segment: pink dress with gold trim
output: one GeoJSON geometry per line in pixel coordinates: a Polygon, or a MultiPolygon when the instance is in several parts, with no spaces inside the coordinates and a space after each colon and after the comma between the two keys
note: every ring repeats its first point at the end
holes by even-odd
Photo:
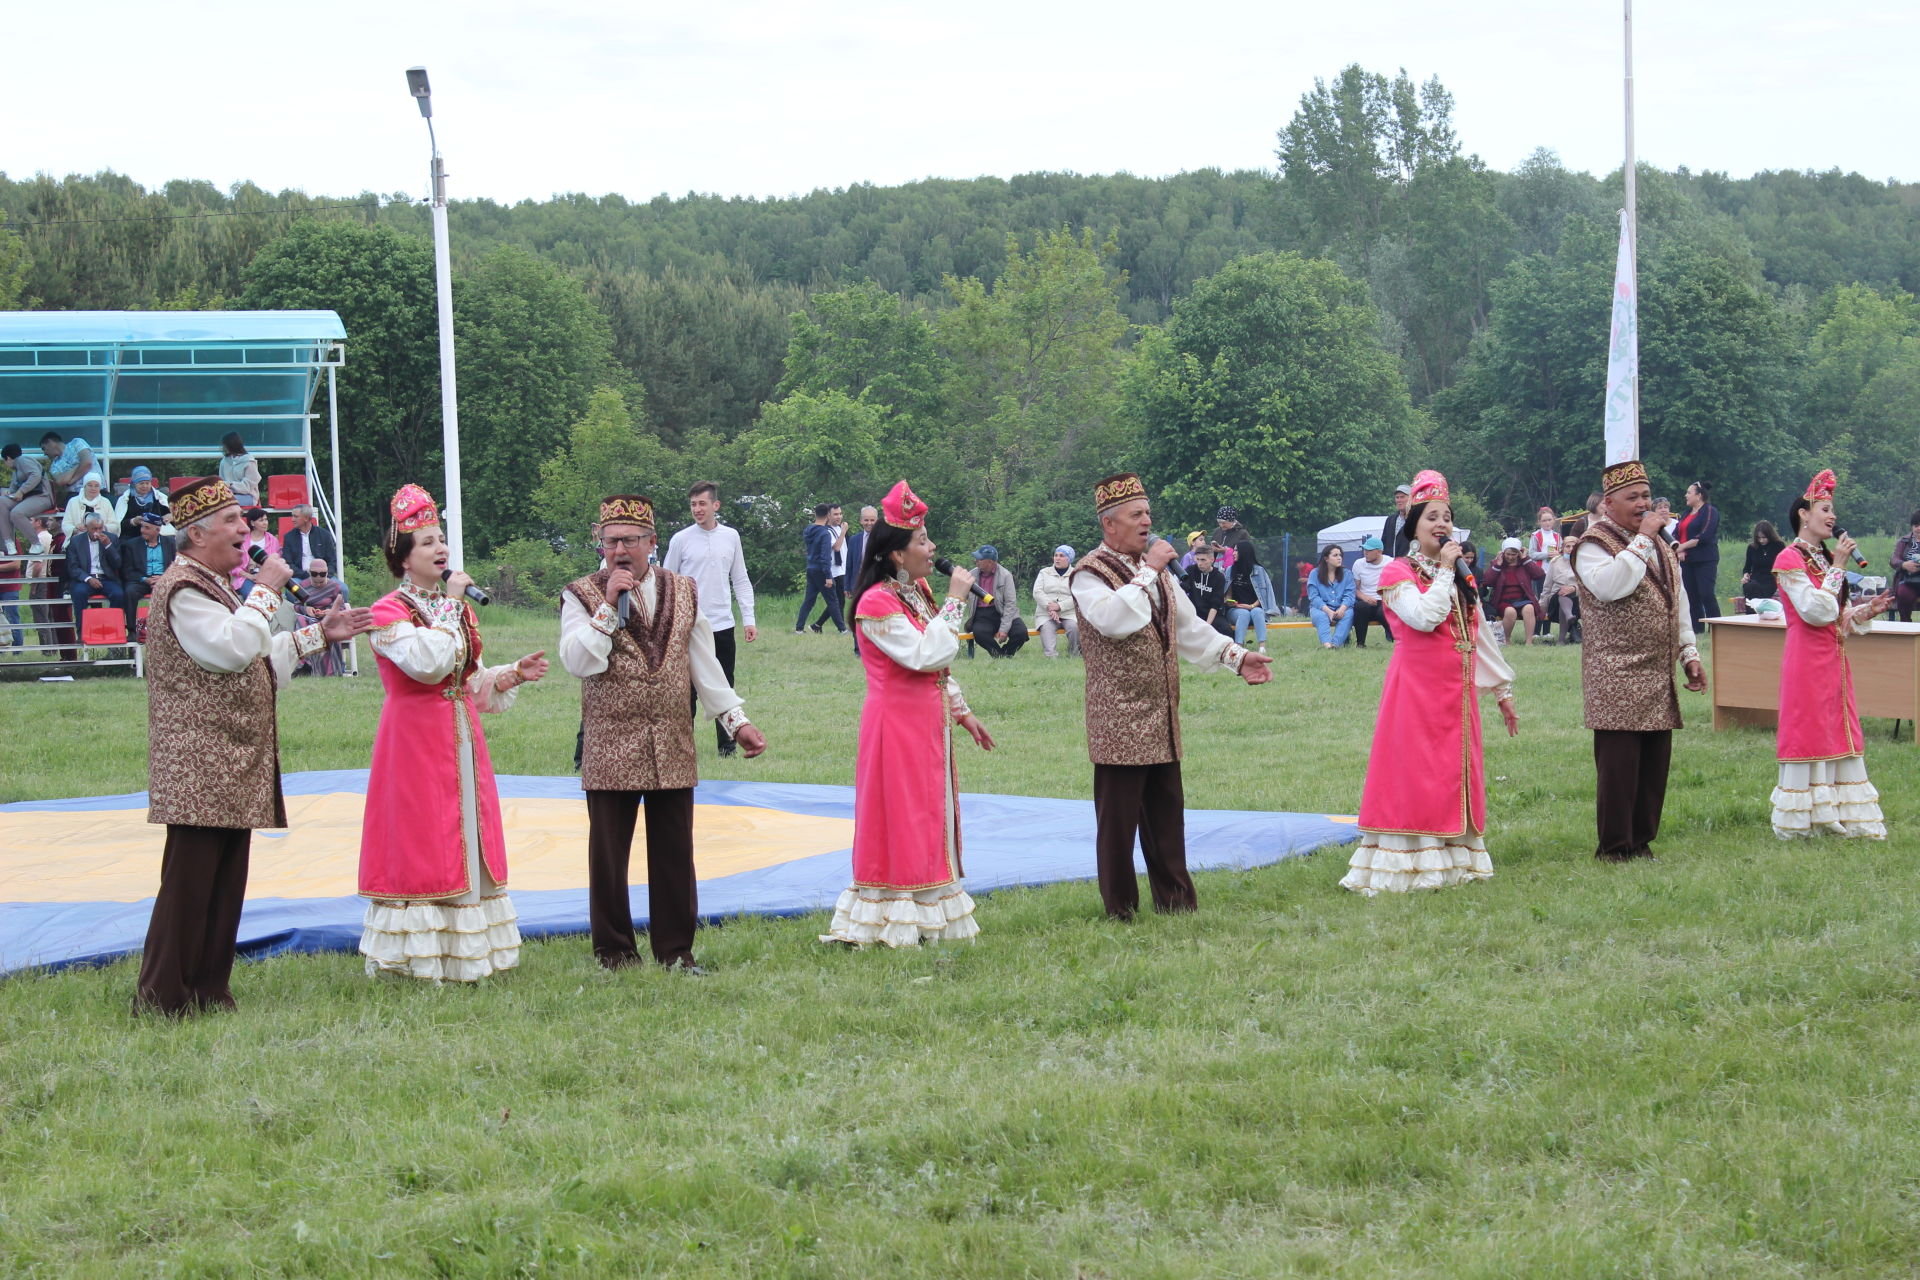
{"type": "Polygon", "coordinates": [[[852,885],[839,896],[830,930],[821,941],[897,946],[974,937],[973,901],[961,885],[960,840],[952,723],[968,710],[947,669],[959,650],[960,602],[949,599],[937,614],[924,583],[877,583],[858,600],[855,613],[867,683],[857,755],[852,885]]]}
{"type": "Polygon", "coordinates": [[[1868,778],[1864,760],[1864,740],[1845,643],[1847,633],[1862,633],[1869,625],[1859,606],[1843,610],[1839,598],[1845,575],[1821,550],[1797,539],[1777,556],[1773,568],[1786,625],[1780,681],[1780,708],[1777,735],[1778,776],[1771,797],[1771,826],[1782,840],[1821,834],[1883,839],[1886,833],[1877,791],[1868,778]]]}
{"type": "Polygon", "coordinates": [[[1493,869],[1484,844],[1486,806],[1478,691],[1484,687],[1510,697],[1512,675],[1477,604],[1469,615],[1453,588],[1454,575],[1416,551],[1413,556],[1390,561],[1380,574],[1380,595],[1395,614],[1395,641],[1388,665],[1359,813],[1362,836],[1341,886],[1367,895],[1439,887],[1491,877],[1493,869]]]}
{"type": "Polygon", "coordinates": [[[515,909],[505,891],[507,868],[498,795],[478,713],[506,710],[518,687],[498,688],[512,667],[482,667],[480,635],[470,606],[438,589],[428,592],[407,583],[372,606],[377,628],[370,636],[385,697],[373,752],[363,826],[358,892],[369,900],[360,948],[370,975],[384,972],[432,980],[475,981],[517,964],[520,940],[515,909]]]}

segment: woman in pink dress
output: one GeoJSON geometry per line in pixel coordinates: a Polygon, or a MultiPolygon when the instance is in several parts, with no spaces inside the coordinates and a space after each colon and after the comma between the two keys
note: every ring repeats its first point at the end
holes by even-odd
{"type": "Polygon", "coordinates": [[[944,602],[938,607],[925,579],[933,571],[935,546],[924,529],[927,507],[902,480],[881,502],[882,518],[868,535],[853,599],[867,684],[857,755],[852,884],[839,897],[826,941],[861,946],[877,942],[893,947],[976,936],[973,902],[962,886],[957,783],[950,726],[958,722],[983,749],[992,750],[993,739],[967,706],[948,669],[958,651],[962,607],[974,579],[968,571],[954,568],[944,602]]]}
{"type": "MultiPolygon", "coordinates": [[[[1884,840],[1886,832],[1877,794],[1865,768],[1862,730],[1845,646],[1846,634],[1863,632],[1891,603],[1891,596],[1878,596],[1856,606],[1849,603],[1849,587],[1840,560],[1827,551],[1826,540],[1835,534],[1835,472],[1823,469],[1789,511],[1795,540],[1776,557],[1773,569],[1786,626],[1781,675],[1777,743],[1778,777],[1771,798],[1773,831],[1783,840],[1823,833],[1884,840]]],[[[1838,537],[1839,557],[1851,557],[1857,548],[1843,530],[1838,537]]]]}
{"type": "MultiPolygon", "coordinates": [[[[278,556],[282,550],[280,540],[268,530],[269,518],[267,512],[259,508],[247,508],[244,513],[247,520],[248,533],[243,546],[243,558],[239,566],[232,572],[231,583],[236,593],[244,599],[252,588],[252,580],[256,571],[251,552],[257,547],[270,556],[278,556]]],[[[304,572],[305,566],[295,566],[296,576],[304,572]]]]}
{"type": "Polygon", "coordinates": [[[478,713],[503,711],[512,705],[518,686],[542,678],[548,663],[540,652],[507,666],[483,667],[477,618],[460,593],[471,580],[461,571],[441,582],[449,551],[432,497],[412,484],[394,495],[384,554],[401,585],[372,607],[377,628],[369,636],[385,693],[367,787],[358,891],[369,900],[360,947],[369,975],[388,973],[437,981],[476,981],[517,964],[520,941],[516,912],[505,891],[507,869],[498,796],[478,713]]]}
{"type": "Polygon", "coordinates": [[[1441,473],[1427,469],[1415,477],[1406,519],[1412,540],[1408,556],[1392,560],[1382,572],[1378,591],[1394,614],[1396,642],[1389,660],[1359,813],[1360,844],[1340,885],[1365,895],[1442,887],[1493,875],[1484,843],[1486,805],[1478,692],[1493,689],[1509,734],[1518,734],[1518,721],[1512,706],[1512,671],[1501,656],[1470,577],[1462,573],[1460,544],[1454,540],[1447,484],[1441,473]]]}

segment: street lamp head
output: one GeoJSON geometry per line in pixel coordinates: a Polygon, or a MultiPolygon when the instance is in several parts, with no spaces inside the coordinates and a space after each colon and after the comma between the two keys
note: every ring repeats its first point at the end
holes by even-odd
{"type": "Polygon", "coordinates": [[[405,74],[410,94],[416,99],[421,115],[425,118],[432,118],[431,95],[426,67],[416,66],[407,69],[405,74]]]}

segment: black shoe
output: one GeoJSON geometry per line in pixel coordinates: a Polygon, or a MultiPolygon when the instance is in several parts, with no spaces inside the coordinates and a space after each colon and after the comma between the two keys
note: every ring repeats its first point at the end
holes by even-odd
{"type": "Polygon", "coordinates": [[[823,621],[817,621],[808,628],[814,634],[818,635],[822,633],[823,621]]]}
{"type": "Polygon", "coordinates": [[[731,742],[718,748],[718,754],[723,758],[730,758],[735,756],[737,747],[731,742]]]}
{"type": "Polygon", "coordinates": [[[1634,855],[1630,853],[1611,853],[1598,850],[1594,856],[1600,861],[1615,864],[1621,864],[1631,861],[1634,855]]]}
{"type": "Polygon", "coordinates": [[[612,971],[639,966],[642,962],[638,953],[624,953],[604,954],[596,955],[596,959],[602,968],[612,971]]]}

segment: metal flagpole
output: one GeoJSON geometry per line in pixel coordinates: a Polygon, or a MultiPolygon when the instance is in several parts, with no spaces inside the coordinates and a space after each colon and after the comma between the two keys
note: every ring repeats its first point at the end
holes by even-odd
{"type": "Polygon", "coordinates": [[[445,490],[440,513],[448,541],[452,568],[463,567],[462,509],[450,267],[448,243],[448,217],[444,166],[433,127],[430,88],[425,67],[412,67],[406,72],[409,89],[428,125],[432,156],[432,197],[431,206],[434,246],[445,473],[445,490]]]}
{"type": "MultiPolygon", "coordinates": [[[[1633,52],[1633,0],[1624,0],[1624,116],[1625,160],[1623,172],[1625,218],[1629,257],[1629,269],[1632,274],[1637,313],[1637,212],[1633,52]]],[[[1639,426],[1638,403],[1639,384],[1636,358],[1632,381],[1632,408],[1634,436],[1637,440],[1639,426]]]]}

